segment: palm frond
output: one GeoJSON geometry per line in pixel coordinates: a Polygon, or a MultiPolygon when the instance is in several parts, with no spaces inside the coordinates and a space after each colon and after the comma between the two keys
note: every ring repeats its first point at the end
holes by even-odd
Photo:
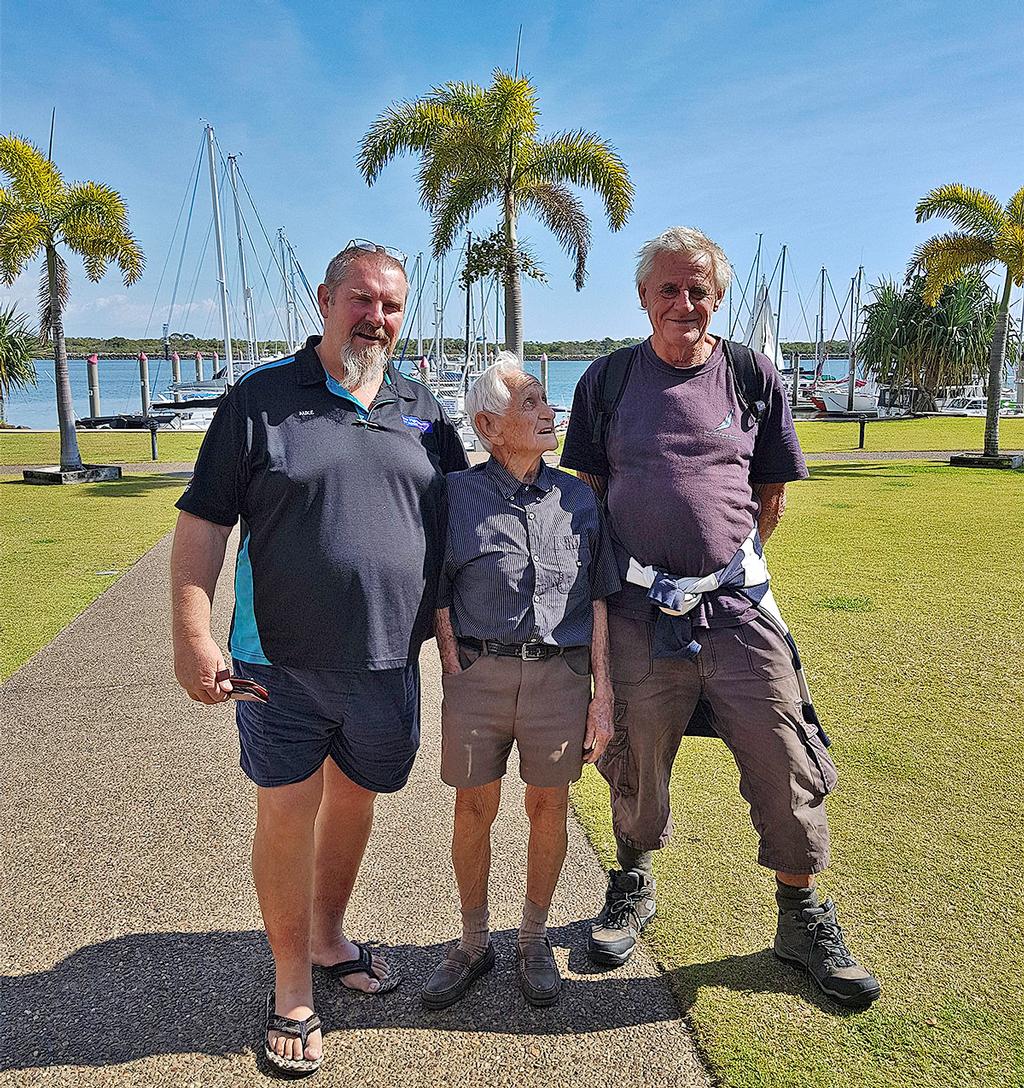
{"type": "Polygon", "coordinates": [[[373,185],[386,164],[399,154],[420,152],[428,149],[444,130],[454,124],[456,119],[445,103],[429,98],[403,102],[389,108],[374,121],[360,143],[357,166],[367,185],[373,185]]]}
{"type": "Polygon", "coordinates": [[[474,215],[493,200],[493,186],[486,180],[467,175],[452,182],[435,208],[432,217],[432,242],[433,256],[437,258],[450,249],[457,232],[468,224],[474,215]]]}
{"type": "Polygon", "coordinates": [[[1008,221],[994,244],[994,251],[998,260],[1005,264],[1014,283],[1018,286],[1024,285],[1024,225],[1008,221]]]}
{"type": "Polygon", "coordinates": [[[428,211],[434,209],[444,197],[445,192],[459,179],[472,176],[482,183],[489,183],[498,194],[502,186],[503,173],[500,167],[500,158],[480,130],[461,121],[441,134],[428,153],[424,153],[418,177],[421,202],[428,211]]]}
{"type": "Polygon", "coordinates": [[[70,288],[68,270],[66,264],[58,251],[53,250],[56,287],[55,293],[51,292],[47,263],[43,263],[38,294],[40,309],[40,322],[39,335],[41,340],[49,341],[54,333],[57,318],[65,312],[70,296],[70,288]]]}
{"type": "Polygon", "coordinates": [[[45,208],[59,197],[65,186],[61,174],[36,146],[25,140],[12,135],[0,136],[0,173],[6,174],[9,179],[12,194],[19,204],[45,208]]]}
{"type": "Polygon", "coordinates": [[[916,207],[917,222],[923,222],[936,216],[947,217],[963,230],[982,234],[993,238],[999,231],[1006,217],[1006,211],[997,199],[986,191],[956,183],[935,188],[919,201],[916,207]]]}
{"type": "Polygon", "coordinates": [[[3,220],[3,227],[0,231],[0,280],[10,287],[24,269],[25,265],[35,258],[47,243],[49,236],[47,225],[36,210],[13,205],[3,220]]]}
{"type": "Polygon", "coordinates": [[[909,263],[907,276],[908,280],[916,273],[923,272],[925,277],[923,296],[927,305],[935,305],[943,289],[970,270],[983,268],[997,259],[993,243],[989,240],[964,232],[953,232],[933,237],[917,247],[909,263]]]}
{"type": "Polygon", "coordinates": [[[1007,216],[1012,224],[1024,227],[1024,187],[1021,187],[1011,198],[1007,205],[1006,212],[1007,216]]]}
{"type": "Polygon", "coordinates": [[[11,390],[37,385],[37,376],[32,358],[38,345],[38,337],[28,327],[25,317],[18,312],[13,303],[0,307],[0,401],[7,400],[11,390]]]}
{"type": "Polygon", "coordinates": [[[577,290],[582,290],[586,275],[586,260],[589,254],[591,239],[590,225],[583,204],[575,194],[563,186],[548,182],[540,182],[518,196],[522,206],[532,211],[552,232],[565,252],[575,260],[574,281],[577,290]]]}
{"type": "Polygon", "coordinates": [[[528,179],[551,182],[570,181],[598,192],[604,203],[610,228],[617,231],[624,225],[632,209],[634,190],[624,163],[611,146],[594,133],[578,130],[555,135],[535,145],[535,152],[531,160],[519,173],[525,183],[528,179]]]}
{"type": "Polygon", "coordinates": [[[537,105],[537,93],[530,80],[526,76],[515,77],[500,69],[495,69],[492,75],[492,84],[487,90],[487,95],[491,127],[498,142],[508,145],[509,141],[524,137],[535,137],[538,131],[539,111],[537,105]]]}

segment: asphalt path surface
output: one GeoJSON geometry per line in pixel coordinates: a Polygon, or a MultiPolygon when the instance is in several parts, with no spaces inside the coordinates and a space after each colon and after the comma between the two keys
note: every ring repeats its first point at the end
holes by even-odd
{"type": "MultiPolygon", "coordinates": [[[[0,811],[4,829],[0,883],[0,1085],[247,1085],[272,1081],[262,1059],[263,1005],[273,972],[248,869],[255,791],[240,770],[231,706],[205,707],[190,702],[174,683],[170,661],[167,570],[170,538],[166,538],[0,688],[0,733],[6,760],[0,811]]],[[[566,980],[562,1002],[548,1011],[529,1008],[516,988],[513,951],[524,886],[526,833],[522,784],[512,770],[495,832],[491,903],[499,963],[463,1003],[437,1014],[422,1010],[418,991],[458,929],[458,913],[449,857],[452,792],[439,782],[439,675],[433,643],[423,654],[423,748],[408,788],[379,802],[375,829],[349,914],[349,935],[383,944],[406,975],[404,985],[386,997],[362,997],[329,980],[317,983],[316,1004],[325,1024],[325,1061],[315,1084],[510,1086],[560,1082],[580,1088],[611,1084],[696,1086],[710,1083],[668,986],[645,950],[617,972],[595,972],[585,957],[586,920],[601,904],[605,875],[578,825],[572,820],[568,861],[553,904],[551,937],[566,980]]],[[[227,572],[217,599],[216,628],[224,644],[231,596],[227,572]]]]}

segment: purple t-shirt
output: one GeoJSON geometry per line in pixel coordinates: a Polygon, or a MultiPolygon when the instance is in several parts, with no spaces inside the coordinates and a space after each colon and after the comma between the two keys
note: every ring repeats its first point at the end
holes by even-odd
{"type": "MultiPolygon", "coordinates": [[[[679,576],[704,576],[727,565],[754,525],[760,508],[751,484],[788,482],[808,477],[781,378],[767,357],[754,353],[766,380],[766,410],[757,426],[741,408],[720,339],[704,365],[676,368],[659,359],[648,340],[640,346],[618,405],[607,427],[606,450],[593,441],[594,420],[599,404],[599,378],[608,360],[600,358],[589,367],[577,386],[560,466],[608,478],[607,506],[609,527],[622,565],[629,557],[679,576]]],[[[725,591],[704,598],[694,623],[718,628],[746,621],[754,614],[746,597],[725,591]]],[[[607,600],[611,608],[645,615],[651,608],[643,588],[627,583],[621,593],[607,600]]]]}

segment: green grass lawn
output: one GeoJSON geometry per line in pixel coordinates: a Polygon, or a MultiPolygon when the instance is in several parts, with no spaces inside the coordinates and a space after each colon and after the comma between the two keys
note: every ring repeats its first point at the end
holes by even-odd
{"type": "MultiPolygon", "coordinates": [[[[982,451],[985,419],[944,417],[897,420],[868,421],[865,433],[865,450],[871,452],[956,451],[982,451]]],[[[796,427],[802,448],[808,453],[849,451],[858,449],[859,425],[856,421],[828,422],[821,420],[797,421],[796,427]]],[[[1024,418],[1000,419],[1000,446],[1007,451],[1024,449],[1024,418]]]]}
{"type": "MultiPolygon", "coordinates": [[[[847,1015],[817,996],[799,973],[776,962],[768,950],[774,931],[773,879],[754,863],[756,843],[729,754],[718,741],[685,739],[673,773],[674,840],[657,858],[659,915],[648,931],[651,944],[692,1023],[710,1063],[725,1085],[764,1088],[937,1088],[958,1085],[993,1088],[1024,1084],[1024,807],[1021,802],[1021,752],[1024,741],[1020,584],[1024,475],[903,462],[814,464],[810,481],[793,486],[785,522],[767,547],[778,600],[800,644],[819,715],[833,739],[841,786],[828,803],[835,857],[821,884],[836,899],[851,947],[883,980],[883,996],[870,1011],[847,1015]]],[[[613,860],[606,785],[590,771],[573,792],[577,809],[606,864],[613,860]]]]}
{"type": "MultiPolygon", "coordinates": [[[[151,441],[149,432],[103,431],[80,431],[78,437],[82,459],[88,463],[129,463],[151,461],[151,441]]],[[[0,430],[0,465],[20,465],[55,464],[59,458],[59,435],[55,432],[41,432],[0,430]]],[[[159,462],[191,462],[195,460],[204,435],[196,432],[159,432],[157,436],[159,462]]]]}
{"type": "Polygon", "coordinates": [[[49,641],[173,526],[177,513],[173,505],[186,481],[168,476],[138,475],[113,483],[66,486],[32,486],[10,477],[0,478],[0,644],[0,681],[49,641]]]}
{"type": "MultiPolygon", "coordinates": [[[[865,450],[877,452],[982,450],[984,419],[930,418],[901,421],[868,422],[865,450]]],[[[143,462],[151,459],[149,432],[79,432],[80,449],[87,462],[107,463],[143,462]]],[[[57,433],[0,430],[0,464],[52,464],[59,458],[59,439],[57,433]]],[[[796,424],[803,450],[810,453],[856,450],[859,430],[856,422],[801,421],[796,424]]],[[[203,437],[201,433],[159,432],[158,437],[159,460],[163,462],[194,461],[203,437]]],[[[1024,450],[1024,419],[1009,419],[1000,421],[1000,438],[1002,449],[1024,450]]]]}

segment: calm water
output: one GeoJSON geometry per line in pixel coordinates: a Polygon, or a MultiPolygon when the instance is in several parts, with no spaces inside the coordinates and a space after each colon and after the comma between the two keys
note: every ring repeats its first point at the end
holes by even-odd
{"type": "MultiPolygon", "coordinates": [[[[5,407],[6,420],[9,424],[37,429],[57,429],[57,418],[55,400],[54,365],[52,361],[36,360],[38,384],[35,388],[13,392],[5,407]]],[[[102,414],[109,415],[141,411],[141,394],[137,359],[103,359],[98,363],[102,414]]],[[[576,383],[590,362],[551,360],[549,364],[549,399],[555,406],[570,407],[576,383]]],[[[74,406],[77,417],[89,416],[87,364],[80,360],[68,360],[74,406]]],[[[149,362],[151,388],[156,392],[165,388],[171,381],[170,363],[160,359],[151,358],[149,362]]],[[[194,377],[194,361],[182,359],[181,367],[183,380],[194,377]]],[[[526,369],[539,377],[539,362],[529,361],[526,369]]],[[[210,374],[211,362],[206,360],[206,376],[210,374]]]]}
{"type": "MultiPolygon", "coordinates": [[[[10,424],[37,429],[57,429],[53,361],[37,360],[38,386],[13,393],[6,405],[6,419],[10,424]]],[[[141,395],[137,359],[100,359],[99,368],[102,414],[108,415],[141,411],[141,395]]],[[[549,360],[549,401],[556,406],[569,409],[576,384],[589,364],[586,360],[553,360],[549,360]]],[[[69,361],[74,408],[78,417],[89,415],[87,364],[81,359],[69,361]]],[[[158,358],[150,358],[150,384],[154,392],[164,389],[171,380],[170,363],[158,358]]],[[[828,360],[827,373],[842,377],[846,360],[828,360]]],[[[182,376],[186,381],[194,376],[194,361],[181,359],[182,376]]],[[[526,370],[539,377],[539,362],[527,361],[526,370]]],[[[205,371],[209,377],[211,362],[208,358],[205,371]]]]}

